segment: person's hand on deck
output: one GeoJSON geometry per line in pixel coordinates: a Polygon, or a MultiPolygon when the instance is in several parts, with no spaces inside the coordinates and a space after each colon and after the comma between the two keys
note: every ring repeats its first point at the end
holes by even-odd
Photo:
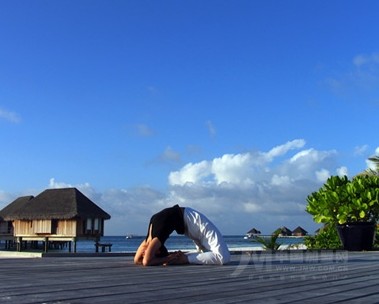
{"type": "Polygon", "coordinates": [[[181,251],[178,251],[170,255],[168,261],[163,265],[180,265],[187,264],[189,263],[186,255],[181,251]]]}

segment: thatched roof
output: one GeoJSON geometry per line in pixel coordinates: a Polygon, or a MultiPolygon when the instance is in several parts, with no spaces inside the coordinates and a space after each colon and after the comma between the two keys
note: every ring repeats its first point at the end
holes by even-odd
{"type": "Polygon", "coordinates": [[[26,204],[32,199],[35,197],[33,196],[24,196],[18,198],[9,204],[0,211],[0,220],[7,221],[11,220],[12,216],[15,216],[13,215],[17,214],[18,210],[23,209],[26,204]]]}
{"type": "Polygon", "coordinates": [[[300,226],[299,226],[293,230],[292,233],[293,234],[300,234],[304,235],[308,234],[308,232],[300,226]]]}
{"type": "Polygon", "coordinates": [[[20,208],[7,215],[8,220],[47,220],[54,219],[97,218],[110,219],[110,215],[103,210],[78,190],[75,188],[64,188],[62,189],[49,189],[44,191],[29,201],[20,208]]]}
{"type": "Polygon", "coordinates": [[[288,227],[282,226],[284,227],[281,227],[276,230],[275,230],[274,234],[278,233],[283,236],[290,236],[292,235],[292,231],[287,228],[288,227]]]}
{"type": "Polygon", "coordinates": [[[261,234],[261,231],[260,231],[255,228],[253,228],[246,233],[248,234],[261,234]]]}

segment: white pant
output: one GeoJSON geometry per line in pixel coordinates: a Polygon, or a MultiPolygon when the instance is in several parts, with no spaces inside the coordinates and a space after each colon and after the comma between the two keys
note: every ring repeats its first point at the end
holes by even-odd
{"type": "Polygon", "coordinates": [[[230,260],[230,253],[221,233],[213,223],[204,215],[191,208],[185,207],[184,212],[185,235],[193,240],[197,248],[197,253],[186,253],[187,257],[190,264],[213,264],[222,265],[228,263],[230,260]]]}

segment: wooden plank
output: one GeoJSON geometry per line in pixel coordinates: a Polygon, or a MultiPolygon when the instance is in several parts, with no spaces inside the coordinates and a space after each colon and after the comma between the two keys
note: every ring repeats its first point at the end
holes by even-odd
{"type": "Polygon", "coordinates": [[[95,255],[91,257],[49,257],[34,259],[0,259],[0,303],[9,303],[129,303],[244,303],[254,301],[268,303],[341,303],[351,302],[378,303],[379,293],[377,286],[379,279],[379,252],[349,253],[339,260],[337,254],[314,256],[310,252],[303,254],[290,254],[279,256],[268,255],[264,256],[254,255],[250,256],[233,255],[231,264],[223,266],[200,266],[196,265],[160,267],[144,267],[133,265],[132,258],[119,256],[99,257],[95,255]]]}

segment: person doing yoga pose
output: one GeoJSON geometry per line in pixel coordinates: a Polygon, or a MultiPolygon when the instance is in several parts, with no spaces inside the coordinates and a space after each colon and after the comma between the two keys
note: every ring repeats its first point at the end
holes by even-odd
{"type": "Polygon", "coordinates": [[[230,262],[230,253],[221,233],[213,223],[203,214],[189,207],[182,207],[176,205],[172,207],[166,208],[152,216],[149,223],[147,236],[142,242],[137,251],[134,258],[134,262],[145,266],[179,264],[205,264],[222,265],[230,262]],[[186,236],[193,240],[198,252],[184,253],[180,251],[169,254],[164,244],[173,231],[186,236]]]}

